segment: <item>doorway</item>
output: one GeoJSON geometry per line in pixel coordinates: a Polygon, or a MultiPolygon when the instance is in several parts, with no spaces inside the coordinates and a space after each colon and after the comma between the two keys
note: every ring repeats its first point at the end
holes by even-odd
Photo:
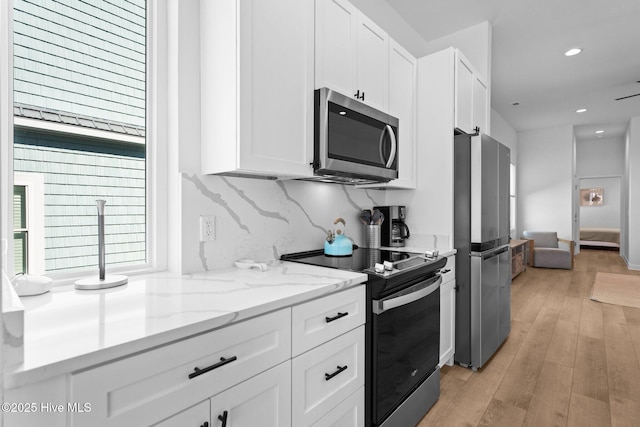
{"type": "Polygon", "coordinates": [[[620,244],[621,215],[622,211],[621,196],[621,176],[603,176],[601,177],[580,177],[579,182],[579,195],[580,199],[579,216],[580,244],[587,246],[592,246],[606,248],[619,248],[620,244]]]}

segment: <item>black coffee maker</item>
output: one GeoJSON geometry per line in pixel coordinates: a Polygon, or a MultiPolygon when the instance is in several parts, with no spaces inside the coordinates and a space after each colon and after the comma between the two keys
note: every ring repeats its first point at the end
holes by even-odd
{"type": "Polygon", "coordinates": [[[405,247],[405,240],[410,237],[410,232],[408,227],[405,222],[406,218],[406,206],[380,206],[373,209],[379,209],[384,216],[384,221],[381,226],[381,246],[386,247],[405,247]]]}

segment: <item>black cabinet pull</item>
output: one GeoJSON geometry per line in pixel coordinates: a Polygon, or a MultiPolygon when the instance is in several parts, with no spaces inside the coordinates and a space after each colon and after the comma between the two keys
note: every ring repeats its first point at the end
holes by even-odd
{"type": "Polygon", "coordinates": [[[344,313],[338,312],[336,316],[332,317],[325,317],[326,323],[329,323],[339,319],[348,315],[350,313],[346,312],[342,312],[344,313]]]}
{"type": "Polygon", "coordinates": [[[222,415],[218,415],[217,419],[218,418],[222,423],[221,426],[224,427],[226,427],[228,412],[229,411],[224,411],[222,415]]]}
{"type": "Polygon", "coordinates": [[[330,374],[326,373],[325,374],[325,380],[328,381],[337,375],[346,370],[348,366],[346,365],[342,367],[341,366],[337,366],[337,370],[333,373],[330,374]]]}
{"type": "Polygon", "coordinates": [[[362,93],[361,100],[364,101],[365,99],[365,95],[364,90],[362,93]]]}
{"type": "Polygon", "coordinates": [[[360,92],[358,89],[357,91],[354,95],[354,96],[356,99],[360,99],[360,92]]]}
{"type": "Polygon", "coordinates": [[[209,427],[209,422],[205,422],[204,424],[199,427],[209,427]]]}
{"type": "Polygon", "coordinates": [[[200,375],[210,371],[218,368],[234,361],[238,358],[234,356],[226,359],[223,357],[220,358],[220,362],[217,363],[202,369],[195,367],[193,372],[188,375],[188,379],[192,379],[200,375]]]}

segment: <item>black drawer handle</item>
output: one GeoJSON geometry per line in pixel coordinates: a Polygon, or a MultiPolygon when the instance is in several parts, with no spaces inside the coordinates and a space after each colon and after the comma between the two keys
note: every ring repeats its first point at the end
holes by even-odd
{"type": "Polygon", "coordinates": [[[204,424],[199,427],[209,427],[209,422],[205,422],[204,424]]]}
{"type": "Polygon", "coordinates": [[[224,411],[222,415],[218,415],[218,417],[217,417],[222,423],[221,427],[226,427],[227,421],[228,411],[224,411]]]}
{"type": "Polygon", "coordinates": [[[223,357],[220,358],[220,362],[217,363],[202,369],[195,367],[193,372],[189,374],[188,379],[192,379],[200,375],[210,371],[218,368],[234,361],[238,358],[234,356],[226,359],[223,357]]]}
{"type": "Polygon", "coordinates": [[[328,381],[342,372],[346,370],[348,366],[346,365],[342,367],[341,366],[337,366],[337,370],[333,373],[330,374],[326,373],[325,374],[325,380],[328,381]]]}
{"type": "Polygon", "coordinates": [[[326,323],[329,323],[339,319],[348,315],[350,313],[346,312],[342,312],[344,313],[339,312],[338,313],[336,316],[332,317],[325,317],[326,323]]]}

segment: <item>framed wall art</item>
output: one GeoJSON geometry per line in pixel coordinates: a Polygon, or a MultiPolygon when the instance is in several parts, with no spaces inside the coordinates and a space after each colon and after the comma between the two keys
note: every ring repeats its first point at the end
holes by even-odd
{"type": "Polygon", "coordinates": [[[604,188],[587,188],[580,190],[580,202],[581,206],[603,206],[603,200],[604,188]]]}

